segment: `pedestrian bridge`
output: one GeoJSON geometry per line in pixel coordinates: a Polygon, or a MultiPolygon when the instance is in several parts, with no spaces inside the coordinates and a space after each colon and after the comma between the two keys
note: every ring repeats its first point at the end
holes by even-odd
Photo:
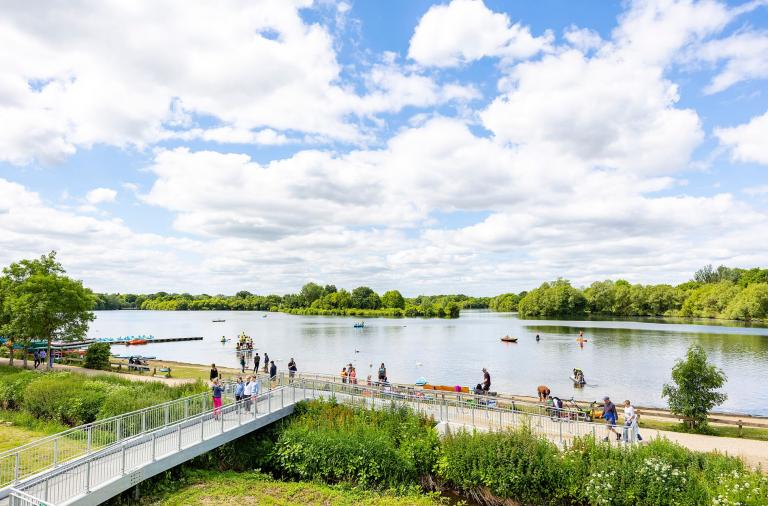
{"type": "Polygon", "coordinates": [[[297,402],[307,399],[334,398],[339,402],[379,409],[395,405],[406,405],[415,411],[431,417],[443,427],[465,427],[489,430],[524,426],[559,443],[580,435],[602,435],[605,426],[578,419],[566,413],[562,416],[529,412],[521,407],[497,405],[491,398],[460,395],[452,393],[345,384],[309,376],[290,378],[282,375],[275,380],[261,379],[262,388],[255,402],[234,402],[231,383],[226,386],[221,412],[214,412],[209,393],[199,394],[74,428],[0,454],[0,502],[13,506],[98,505],[151,477],[222,445],[261,428],[292,413],[297,402]]]}

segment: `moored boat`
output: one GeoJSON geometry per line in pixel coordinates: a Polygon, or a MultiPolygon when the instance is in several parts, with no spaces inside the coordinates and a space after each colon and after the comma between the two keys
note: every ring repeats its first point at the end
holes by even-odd
{"type": "Polygon", "coordinates": [[[506,335],[500,339],[503,342],[516,343],[518,340],[518,338],[509,336],[510,335],[506,335]]]}

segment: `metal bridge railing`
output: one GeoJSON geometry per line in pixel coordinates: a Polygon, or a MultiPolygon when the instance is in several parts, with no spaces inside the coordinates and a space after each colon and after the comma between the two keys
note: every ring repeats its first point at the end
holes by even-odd
{"type": "Polygon", "coordinates": [[[8,506],[52,506],[51,504],[34,497],[21,491],[12,488],[9,497],[8,506]]]}
{"type": "MultiPolygon", "coordinates": [[[[22,480],[115,444],[138,436],[175,422],[199,415],[212,407],[212,401],[210,392],[204,392],[124,414],[82,425],[4,452],[0,453],[0,488],[13,484],[17,484],[22,480]]],[[[226,400],[232,402],[232,387],[229,383],[225,385],[226,400]]]]}

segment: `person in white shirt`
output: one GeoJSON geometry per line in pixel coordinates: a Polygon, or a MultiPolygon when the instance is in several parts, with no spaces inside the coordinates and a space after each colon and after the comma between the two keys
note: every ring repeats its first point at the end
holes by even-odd
{"type": "Polygon", "coordinates": [[[251,409],[251,400],[253,385],[253,376],[248,376],[246,380],[247,381],[245,385],[243,396],[245,411],[248,413],[251,409]]]}
{"type": "Polygon", "coordinates": [[[260,392],[260,385],[258,379],[254,376],[251,381],[251,396],[250,398],[254,405],[254,410],[257,414],[258,410],[257,399],[260,392]]]}
{"type": "Polygon", "coordinates": [[[631,404],[629,400],[624,400],[624,423],[623,438],[624,442],[628,442],[633,434],[637,441],[642,441],[642,438],[639,432],[638,421],[638,415],[635,409],[631,404]]]}

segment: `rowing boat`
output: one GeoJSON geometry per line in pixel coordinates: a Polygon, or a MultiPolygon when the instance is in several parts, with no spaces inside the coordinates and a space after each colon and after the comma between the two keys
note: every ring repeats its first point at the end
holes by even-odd
{"type": "Polygon", "coordinates": [[[506,335],[500,339],[503,342],[516,343],[518,340],[518,338],[509,336],[510,335],[506,335]]]}

